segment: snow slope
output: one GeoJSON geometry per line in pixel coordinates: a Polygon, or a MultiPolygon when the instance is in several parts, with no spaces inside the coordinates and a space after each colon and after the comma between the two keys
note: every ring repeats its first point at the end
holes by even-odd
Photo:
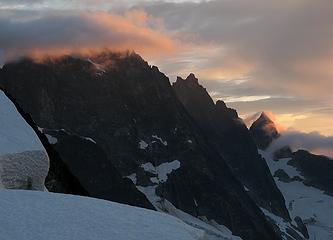
{"type": "MultiPolygon", "coordinates": [[[[297,216],[302,218],[308,229],[311,240],[333,240],[333,197],[325,194],[321,190],[305,185],[299,181],[295,181],[288,183],[280,181],[276,178],[274,178],[278,187],[284,196],[288,209],[293,220],[297,216]]],[[[260,151],[261,155],[265,158],[273,176],[277,169],[283,169],[290,177],[299,176],[303,178],[298,171],[294,167],[287,164],[288,159],[281,159],[278,161],[274,161],[270,152],[260,151]]]]}
{"type": "Polygon", "coordinates": [[[1,90],[0,93],[0,155],[23,152],[25,151],[42,150],[44,149],[39,139],[33,130],[26,122],[18,112],[15,106],[6,96],[1,90]]]}
{"type": "Polygon", "coordinates": [[[42,240],[46,239],[51,240],[71,240],[75,239],[96,240],[114,239],[117,240],[153,240],[157,239],[162,240],[195,240],[206,239],[203,231],[194,228],[186,224],[180,220],[169,215],[149,210],[97,199],[84,197],[51,193],[34,191],[12,190],[2,190],[0,193],[0,239],[13,240],[42,240]]]}
{"type": "Polygon", "coordinates": [[[44,181],[48,171],[49,165],[49,160],[43,146],[38,137],[30,126],[26,122],[17,110],[15,106],[1,90],[0,92],[0,188],[19,188],[40,190],[44,190],[44,181]]]}

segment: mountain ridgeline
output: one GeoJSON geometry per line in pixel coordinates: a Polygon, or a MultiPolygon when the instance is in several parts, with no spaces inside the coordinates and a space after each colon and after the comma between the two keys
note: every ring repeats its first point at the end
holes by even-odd
{"type": "Polygon", "coordinates": [[[49,60],[39,63],[26,59],[4,65],[0,72],[0,85],[21,110],[40,137],[48,150],[51,168],[46,184],[51,191],[75,193],[75,189],[80,189],[77,193],[138,206],[170,212],[170,205],[197,218],[227,226],[232,232],[246,240],[281,239],[281,235],[267,219],[259,207],[265,208],[289,222],[290,218],[285,206],[283,197],[277,188],[246,127],[238,117],[236,111],[228,108],[221,100],[215,104],[193,75],[184,80],[179,78],[172,87],[168,78],[155,67],[150,67],[137,53],[123,54],[107,52],[87,59],[70,57],[49,60]],[[65,181],[70,178],[77,185],[72,189],[65,181]],[[62,177],[64,171],[68,174],[62,177]]]}
{"type": "Polygon", "coordinates": [[[203,131],[206,137],[211,144],[227,163],[234,174],[248,191],[248,193],[258,205],[271,211],[275,214],[285,219],[289,219],[289,215],[284,202],[284,198],[276,186],[265,161],[258,153],[257,147],[251,136],[249,131],[234,109],[228,108],[224,102],[219,100],[215,104],[205,89],[200,85],[194,75],[191,74],[185,79],[178,78],[173,87],[178,97],[192,117],[193,117],[203,131]]]}

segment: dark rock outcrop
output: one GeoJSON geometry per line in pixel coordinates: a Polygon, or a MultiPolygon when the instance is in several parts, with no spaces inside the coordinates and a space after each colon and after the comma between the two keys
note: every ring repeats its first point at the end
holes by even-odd
{"type": "MultiPolygon", "coordinates": [[[[62,137],[63,144],[57,144],[59,155],[65,162],[70,161],[69,168],[74,167],[80,169],[80,164],[84,164],[88,167],[93,166],[94,174],[100,170],[104,175],[104,167],[112,164],[124,177],[135,173],[137,184],[144,188],[156,184],[156,179],[152,181],[151,173],[143,170],[143,164],[150,164],[154,167],[176,160],[180,162],[180,167],[167,175],[167,180],[158,182],[156,193],[162,198],[168,199],[174,206],[195,216],[204,216],[228,227],[236,234],[246,239],[279,239],[258,207],[245,192],[242,185],[236,180],[222,157],[209,145],[192,119],[177,98],[167,78],[155,67],[151,67],[136,54],[118,54],[108,53],[93,57],[93,61],[69,57],[38,63],[28,60],[7,64],[1,69],[0,83],[15,99],[25,112],[31,115],[36,124],[41,128],[58,130],[63,129],[73,135],[92,138],[100,148],[100,156],[95,166],[93,157],[85,159],[86,163],[81,163],[82,157],[78,151],[77,139],[70,136],[62,137]],[[73,151],[69,148],[73,145],[73,151]]],[[[110,183],[101,181],[108,178],[99,174],[93,176],[96,182],[84,175],[92,173],[82,168],[77,176],[82,186],[91,185],[107,190],[110,183]]],[[[88,146],[92,147],[91,143],[80,143],[88,146]]]]}
{"type": "Polygon", "coordinates": [[[127,179],[123,179],[117,170],[110,163],[103,172],[93,167],[99,161],[103,161],[104,153],[98,146],[87,139],[76,136],[72,136],[62,130],[58,131],[53,131],[39,128],[28,113],[21,108],[14,97],[4,90],[6,95],[15,105],[18,111],[26,121],[33,129],[36,133],[41,141],[49,157],[49,171],[45,181],[45,185],[48,190],[53,192],[95,197],[109,200],[140,207],[144,207],[150,209],[155,209],[143,194],[137,190],[133,184],[127,179]],[[97,183],[95,179],[104,181],[109,183],[107,189],[102,189],[96,188],[97,183]],[[56,143],[50,145],[47,135],[49,135],[56,139],[56,143]],[[99,179],[94,176],[102,173],[105,179],[99,179]]]}
{"type": "Polygon", "coordinates": [[[273,153],[273,157],[275,161],[276,160],[284,158],[291,158],[293,153],[290,147],[288,146],[284,146],[286,147],[283,147],[277,150],[273,153]]]}
{"type": "Polygon", "coordinates": [[[263,112],[257,120],[251,125],[250,130],[251,134],[257,145],[259,149],[265,150],[272,142],[273,140],[277,139],[280,135],[275,125],[275,124],[265,112],[263,112]]]}
{"type": "MultiPolygon", "coordinates": [[[[87,192],[81,185],[76,177],[71,173],[66,165],[59,156],[49,143],[45,135],[40,132],[37,126],[29,114],[25,112],[17,103],[14,97],[9,94],[5,89],[0,88],[13,103],[18,111],[25,120],[31,127],[37,135],[44,147],[46,151],[49,158],[49,171],[47,176],[45,180],[45,186],[51,191],[70,194],[80,195],[85,196],[90,196],[87,192]]],[[[1,79],[1,70],[0,72],[0,81],[1,79]]]]}
{"type": "Polygon", "coordinates": [[[297,216],[297,217],[294,218],[294,220],[296,223],[298,228],[306,239],[309,239],[309,234],[306,226],[301,218],[297,216]]]}
{"type": "Polygon", "coordinates": [[[287,163],[295,167],[300,171],[301,175],[304,176],[305,180],[303,180],[304,184],[315,187],[324,191],[325,193],[333,196],[333,161],[327,157],[311,154],[310,152],[303,150],[299,150],[293,153],[293,158],[287,163]]]}
{"type": "Polygon", "coordinates": [[[178,78],[173,87],[178,97],[185,107],[188,112],[195,120],[205,134],[206,138],[226,161],[236,176],[249,191],[249,195],[256,201],[259,206],[263,207],[284,218],[290,220],[288,211],[285,206],[284,199],[277,187],[271,175],[266,163],[259,154],[256,146],[246,126],[238,116],[237,112],[233,109],[228,108],[223,101],[217,101],[215,104],[205,89],[200,85],[194,75],[190,74],[186,79],[178,78]]]}
{"type": "MultiPolygon", "coordinates": [[[[60,158],[66,165],[72,174],[78,179],[83,188],[87,191],[88,195],[97,198],[105,199],[134,206],[142,207],[151,209],[155,209],[142,193],[138,191],[130,179],[122,177],[112,164],[107,164],[107,157],[105,152],[91,139],[73,135],[63,130],[51,130],[43,129],[43,133],[57,140],[52,145],[53,149],[58,153],[60,158]]],[[[47,181],[47,185],[52,189],[50,181],[47,181]]]]}

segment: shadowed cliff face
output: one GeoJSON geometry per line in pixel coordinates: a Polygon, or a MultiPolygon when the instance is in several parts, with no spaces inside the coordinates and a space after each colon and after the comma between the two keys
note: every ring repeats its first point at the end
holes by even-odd
{"type": "Polygon", "coordinates": [[[5,93],[15,105],[18,111],[25,120],[33,129],[41,141],[46,151],[50,161],[49,171],[45,181],[45,185],[48,190],[54,192],[78,195],[87,196],[92,196],[117,202],[151,209],[155,209],[142,193],[138,191],[132,183],[126,179],[124,180],[116,169],[110,164],[103,166],[102,170],[93,167],[99,160],[103,161],[105,157],[103,151],[88,139],[78,137],[62,130],[55,131],[39,128],[29,114],[25,112],[11,95],[6,92],[5,93]],[[101,183],[97,181],[109,182],[107,191],[95,187],[101,183]],[[104,179],[94,177],[94,175],[103,173],[104,169],[104,179]],[[90,174],[86,174],[88,170],[90,174]]]}
{"type": "MultiPolygon", "coordinates": [[[[80,170],[77,176],[82,185],[90,177],[97,182],[95,186],[108,191],[109,182],[105,182],[104,167],[112,164],[124,176],[135,176],[135,184],[141,188],[156,187],[156,193],[162,199],[167,199],[178,208],[194,216],[204,216],[227,226],[236,234],[246,239],[279,239],[266,221],[264,216],[253,201],[247,195],[242,186],[235,178],[222,157],[208,144],[197,125],[188,114],[177,98],[167,78],[155,67],[151,67],[136,54],[124,55],[107,53],[90,60],[78,59],[69,57],[37,64],[27,60],[5,65],[1,71],[0,83],[15,99],[25,112],[30,114],[35,123],[42,129],[52,129],[52,136],[62,141],[55,144],[53,148],[74,173],[80,169],[80,165],[93,166],[92,172],[80,170]],[[57,135],[61,129],[73,135],[93,139],[102,153],[98,156],[85,159],[81,158],[80,148],[71,137],[57,135]],[[155,168],[175,161],[180,163],[180,167],[167,173],[163,180],[155,173],[146,169],[148,165],[155,168]]],[[[94,186],[94,181],[88,181],[90,187],[94,186]]]]}
{"type": "Polygon", "coordinates": [[[200,85],[194,75],[190,74],[185,80],[180,78],[172,85],[177,95],[189,113],[196,121],[205,134],[208,140],[226,161],[234,174],[248,190],[248,194],[255,200],[257,204],[288,220],[290,219],[288,212],[285,206],[284,198],[278,189],[273,179],[265,162],[258,153],[256,145],[252,139],[248,130],[245,125],[239,117],[236,111],[227,107],[223,101],[219,101],[215,104],[205,89],[200,85]]]}

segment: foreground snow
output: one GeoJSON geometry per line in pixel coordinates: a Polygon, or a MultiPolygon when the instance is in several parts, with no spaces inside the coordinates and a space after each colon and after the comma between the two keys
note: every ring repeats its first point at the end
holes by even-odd
{"type": "Polygon", "coordinates": [[[44,181],[48,172],[49,164],[49,160],[45,150],[37,135],[18,112],[15,106],[1,90],[0,92],[0,188],[11,188],[43,190],[44,188],[44,181]]]}
{"type": "Polygon", "coordinates": [[[194,228],[186,224],[180,220],[169,215],[153,211],[107,201],[84,197],[43,192],[16,190],[0,190],[0,239],[21,240],[42,240],[46,239],[51,240],[70,240],[75,239],[98,240],[112,239],[123,240],[153,240],[157,239],[162,240],[195,240],[206,239],[203,231],[194,228]]]}
{"type": "Polygon", "coordinates": [[[39,139],[33,130],[26,122],[22,117],[17,110],[15,106],[6,96],[1,90],[0,92],[0,151],[0,155],[16,153],[24,152],[25,151],[42,150],[44,149],[39,139]]]}
{"type": "MultiPolygon", "coordinates": [[[[284,196],[288,209],[292,218],[298,216],[302,218],[308,229],[311,240],[333,240],[333,197],[325,194],[321,190],[305,185],[301,182],[295,181],[288,183],[280,181],[278,178],[274,178],[278,187],[284,196]]],[[[291,178],[295,176],[303,177],[295,168],[287,164],[289,159],[281,159],[278,161],[274,161],[270,153],[262,151],[261,154],[266,160],[272,174],[273,175],[279,169],[283,169],[291,178]]]]}

